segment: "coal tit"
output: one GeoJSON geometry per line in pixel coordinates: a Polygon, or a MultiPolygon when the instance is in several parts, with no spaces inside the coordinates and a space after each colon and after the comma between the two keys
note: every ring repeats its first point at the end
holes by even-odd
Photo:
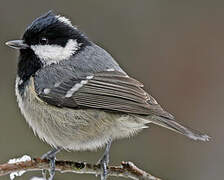
{"type": "Polygon", "coordinates": [[[102,166],[102,172],[101,179],[106,179],[110,145],[112,140],[131,136],[145,128],[151,123],[159,125],[184,135],[194,140],[200,140],[205,141],[209,140],[209,136],[200,133],[187,128],[175,121],[174,116],[162,109],[155,99],[143,90],[143,84],[129,76],[118,64],[109,53],[91,41],[81,32],[65,17],[49,12],[34,20],[27,28],[21,40],[10,41],[5,44],[20,51],[16,83],[16,94],[19,106],[24,117],[35,133],[54,148],[42,157],[51,159],[51,168],[50,179],[53,179],[55,155],[60,149],[73,150],[93,150],[106,145],[106,150],[99,162],[102,166]]]}

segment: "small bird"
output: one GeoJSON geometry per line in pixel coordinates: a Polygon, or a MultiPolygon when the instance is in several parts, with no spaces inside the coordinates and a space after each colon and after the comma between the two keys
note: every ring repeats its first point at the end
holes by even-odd
{"type": "Polygon", "coordinates": [[[23,35],[21,40],[15,40],[6,42],[7,45],[20,51],[18,63],[16,82],[16,94],[19,107],[27,122],[36,134],[43,140],[53,147],[54,149],[41,156],[50,160],[50,175],[49,179],[52,180],[55,173],[55,161],[56,153],[63,149],[76,151],[93,150],[102,147],[106,145],[106,149],[101,159],[98,161],[102,168],[101,180],[107,179],[107,167],[109,160],[109,150],[113,140],[131,136],[145,128],[151,123],[164,127],[184,135],[194,140],[208,141],[210,137],[193,130],[185,127],[175,120],[174,116],[162,109],[155,99],[143,90],[143,84],[129,76],[118,64],[109,53],[91,41],[72,24],[70,20],[62,16],[56,14],[51,11],[36,19],[28,26],[23,35]]]}

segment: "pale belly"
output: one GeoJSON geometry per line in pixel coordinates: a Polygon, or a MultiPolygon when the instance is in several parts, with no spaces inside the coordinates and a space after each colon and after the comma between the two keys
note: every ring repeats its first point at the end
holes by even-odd
{"type": "MultiPolygon", "coordinates": [[[[141,119],[135,116],[125,114],[111,113],[105,112],[100,110],[90,109],[80,110],[82,109],[59,108],[55,106],[48,105],[39,98],[35,92],[32,79],[29,85],[25,90],[23,100],[17,90],[16,91],[17,98],[20,109],[25,118],[28,123],[32,128],[35,134],[52,146],[61,147],[65,149],[74,150],[91,150],[100,147],[104,146],[107,141],[111,138],[114,139],[126,137],[134,134],[146,126],[144,125],[150,121],[141,119]]],[[[19,81],[17,77],[16,86],[17,87],[19,81]]]]}

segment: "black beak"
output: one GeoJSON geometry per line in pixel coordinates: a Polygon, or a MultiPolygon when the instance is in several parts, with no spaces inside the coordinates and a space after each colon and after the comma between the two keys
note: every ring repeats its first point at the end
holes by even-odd
{"type": "Polygon", "coordinates": [[[25,44],[23,40],[12,40],[14,41],[9,41],[5,43],[7,46],[17,49],[25,49],[29,47],[26,43],[25,44]]]}

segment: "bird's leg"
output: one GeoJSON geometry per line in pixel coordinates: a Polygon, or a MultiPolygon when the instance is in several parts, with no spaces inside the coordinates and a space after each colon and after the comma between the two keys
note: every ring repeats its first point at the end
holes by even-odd
{"type": "MultiPolygon", "coordinates": [[[[55,148],[50,151],[44,154],[41,158],[42,159],[46,159],[50,160],[50,168],[49,173],[50,175],[49,180],[53,180],[53,178],[55,174],[55,163],[56,155],[60,150],[61,152],[61,148],[55,148]]],[[[43,177],[45,180],[46,178],[46,171],[44,170],[42,171],[43,177]]]]}
{"type": "Polygon", "coordinates": [[[103,171],[101,175],[101,180],[106,180],[107,176],[108,173],[107,168],[109,161],[109,153],[112,141],[111,138],[107,143],[105,151],[103,155],[98,162],[99,165],[100,163],[101,167],[102,171],[103,171]]]}

